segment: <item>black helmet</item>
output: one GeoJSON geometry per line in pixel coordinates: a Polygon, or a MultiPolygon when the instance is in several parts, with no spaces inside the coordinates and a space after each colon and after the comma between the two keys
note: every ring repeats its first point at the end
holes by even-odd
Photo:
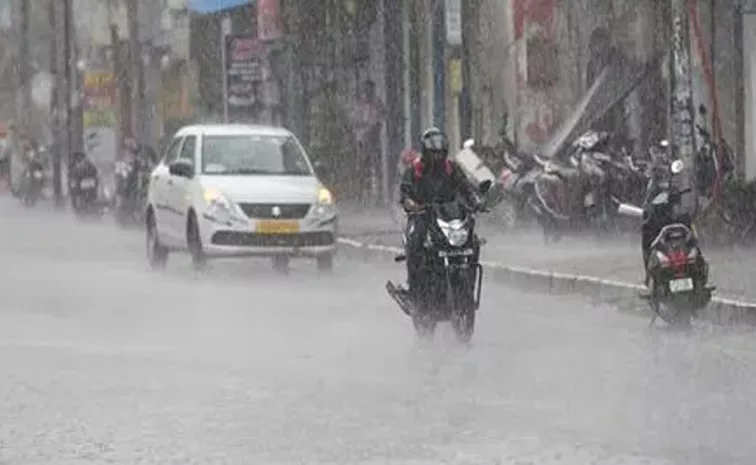
{"type": "Polygon", "coordinates": [[[424,160],[432,162],[444,160],[448,157],[449,147],[448,141],[442,132],[437,127],[430,127],[423,132],[420,139],[421,147],[421,154],[424,160]]]}

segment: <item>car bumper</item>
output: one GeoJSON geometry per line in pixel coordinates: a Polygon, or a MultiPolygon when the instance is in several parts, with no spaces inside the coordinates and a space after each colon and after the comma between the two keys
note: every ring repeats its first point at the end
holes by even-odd
{"type": "Polygon", "coordinates": [[[273,256],[312,257],[332,254],[336,251],[337,243],[338,218],[336,214],[316,218],[308,217],[299,221],[298,232],[288,233],[264,234],[256,232],[256,221],[243,218],[235,218],[228,221],[221,221],[205,213],[200,221],[200,228],[205,254],[209,257],[260,257],[273,256]]]}

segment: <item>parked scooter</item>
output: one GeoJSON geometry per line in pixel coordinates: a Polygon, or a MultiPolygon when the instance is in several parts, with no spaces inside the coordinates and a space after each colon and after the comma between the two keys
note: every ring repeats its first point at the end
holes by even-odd
{"type": "MultiPolygon", "coordinates": [[[[708,264],[704,258],[698,243],[698,238],[692,223],[692,214],[684,206],[683,195],[696,195],[690,187],[681,189],[672,182],[663,181],[660,188],[656,190],[644,209],[630,204],[619,204],[618,213],[643,219],[646,228],[654,228],[650,232],[656,235],[651,244],[646,266],[646,273],[648,290],[640,295],[647,302],[653,313],[651,324],[659,317],[670,325],[689,325],[692,318],[709,305],[715,287],[708,284],[708,264]]],[[[671,163],[669,170],[673,176],[682,172],[684,166],[682,161],[678,160],[671,163]]],[[[688,205],[697,203],[688,201],[688,205]]]]}
{"type": "Polygon", "coordinates": [[[607,216],[610,206],[605,200],[605,174],[587,154],[597,150],[602,146],[607,134],[589,131],[574,142],[570,147],[559,153],[547,163],[543,171],[535,179],[535,192],[537,201],[534,207],[546,241],[559,241],[565,232],[587,229],[605,230],[607,223],[607,216]]]}
{"type": "Polygon", "coordinates": [[[518,150],[513,142],[504,136],[502,140],[504,150],[502,154],[503,164],[497,182],[497,190],[500,194],[499,202],[493,210],[493,214],[505,220],[504,224],[511,229],[522,223],[528,223],[535,218],[536,205],[535,192],[535,181],[548,165],[548,160],[542,158],[538,155],[518,150]]]}

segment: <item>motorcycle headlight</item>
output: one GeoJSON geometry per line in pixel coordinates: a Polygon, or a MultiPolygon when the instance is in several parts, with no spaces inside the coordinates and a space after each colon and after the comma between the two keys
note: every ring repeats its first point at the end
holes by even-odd
{"type": "Polygon", "coordinates": [[[451,246],[455,247],[459,247],[465,244],[469,237],[469,231],[464,222],[460,220],[456,220],[449,222],[445,222],[441,220],[437,220],[439,227],[451,246]]]}

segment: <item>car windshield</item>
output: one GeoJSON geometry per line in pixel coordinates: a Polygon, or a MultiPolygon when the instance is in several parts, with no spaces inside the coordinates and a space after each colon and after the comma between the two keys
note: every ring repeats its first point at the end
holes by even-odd
{"type": "Polygon", "coordinates": [[[247,174],[308,176],[312,174],[311,168],[301,147],[293,136],[247,135],[211,135],[203,137],[202,148],[202,173],[213,175],[242,175],[247,174]]]}

